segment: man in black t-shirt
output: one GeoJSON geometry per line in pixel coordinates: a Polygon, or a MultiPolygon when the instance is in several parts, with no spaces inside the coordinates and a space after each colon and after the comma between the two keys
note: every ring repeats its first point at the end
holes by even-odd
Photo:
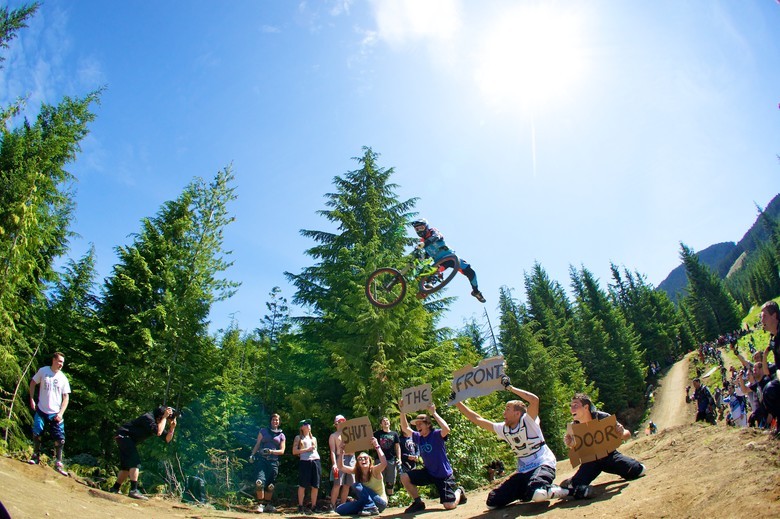
{"type": "Polygon", "coordinates": [[[173,409],[169,407],[161,406],[150,413],[146,413],[131,421],[124,424],[118,428],[115,438],[119,448],[120,456],[120,472],[114,485],[108,492],[119,493],[121,485],[129,476],[131,487],[128,496],[132,498],[143,500],[149,499],[138,490],[138,483],[140,459],[137,449],[137,445],[152,436],[162,436],[165,431],[166,424],[171,424],[164,438],[167,444],[172,440],[176,425],[176,419],[173,409]]]}

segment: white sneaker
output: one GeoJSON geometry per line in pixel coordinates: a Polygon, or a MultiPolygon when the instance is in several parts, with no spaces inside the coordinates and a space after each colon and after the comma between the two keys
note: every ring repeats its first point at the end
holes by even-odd
{"type": "Polygon", "coordinates": [[[548,497],[551,499],[561,499],[569,497],[569,491],[567,488],[563,488],[556,485],[552,485],[548,490],[548,497]]]}
{"type": "Polygon", "coordinates": [[[543,488],[537,488],[534,492],[531,499],[532,502],[542,502],[550,500],[548,496],[548,491],[543,488]]]}
{"type": "Polygon", "coordinates": [[[637,477],[641,477],[645,475],[646,471],[646,467],[642,464],[642,469],[640,473],[637,477]]]}
{"type": "Polygon", "coordinates": [[[261,504],[257,506],[255,510],[256,513],[263,513],[264,511],[264,506],[261,504]]]}

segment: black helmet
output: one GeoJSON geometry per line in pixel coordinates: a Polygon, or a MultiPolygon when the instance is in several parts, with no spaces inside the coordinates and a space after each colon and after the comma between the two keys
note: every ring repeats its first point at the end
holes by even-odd
{"type": "Polygon", "coordinates": [[[421,218],[411,222],[411,224],[415,229],[418,236],[423,237],[428,229],[429,226],[427,220],[423,218],[421,218]],[[422,227],[422,230],[417,228],[422,227]]]}

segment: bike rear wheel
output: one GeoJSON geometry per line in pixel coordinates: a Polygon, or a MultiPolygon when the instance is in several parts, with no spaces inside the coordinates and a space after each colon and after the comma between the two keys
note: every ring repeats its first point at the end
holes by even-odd
{"type": "Polygon", "coordinates": [[[393,268],[386,267],[375,270],[369,277],[366,283],[365,289],[366,295],[370,303],[376,307],[386,309],[395,306],[403,300],[407,290],[407,282],[401,272],[393,268]]]}
{"type": "Polygon", "coordinates": [[[433,276],[429,276],[429,279],[420,279],[418,289],[420,294],[427,296],[440,290],[450,282],[460,270],[460,260],[455,254],[445,256],[433,264],[437,267],[444,267],[444,270],[433,276]]]}

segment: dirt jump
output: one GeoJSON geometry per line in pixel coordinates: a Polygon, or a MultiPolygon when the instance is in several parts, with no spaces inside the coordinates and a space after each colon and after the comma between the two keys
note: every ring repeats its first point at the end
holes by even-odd
{"type": "MultiPolygon", "coordinates": [[[[692,422],[695,414],[693,405],[685,405],[687,359],[671,368],[658,387],[651,419],[658,424],[658,434],[640,437],[623,445],[620,451],[643,462],[647,468],[646,476],[630,482],[609,474],[603,474],[594,481],[594,497],[586,500],[555,500],[544,503],[517,503],[498,510],[488,510],[484,503],[491,486],[468,492],[468,503],[446,512],[437,501],[426,501],[427,510],[415,515],[426,519],[478,517],[504,519],[525,516],[542,516],[552,518],[620,518],[780,517],[780,441],[759,430],[728,427],[723,423],[712,425],[692,422]]],[[[141,502],[88,487],[73,477],[63,477],[48,467],[34,466],[9,458],[0,458],[0,499],[13,519],[51,517],[87,519],[184,518],[247,518],[261,515],[234,511],[218,510],[208,505],[192,506],[157,497],[141,502]]],[[[296,518],[313,517],[339,517],[335,514],[301,515],[291,508],[267,516],[296,518]]],[[[556,482],[560,482],[574,473],[568,460],[559,461],[556,482]]],[[[404,508],[388,508],[379,517],[414,517],[402,513],[404,508]]]]}

